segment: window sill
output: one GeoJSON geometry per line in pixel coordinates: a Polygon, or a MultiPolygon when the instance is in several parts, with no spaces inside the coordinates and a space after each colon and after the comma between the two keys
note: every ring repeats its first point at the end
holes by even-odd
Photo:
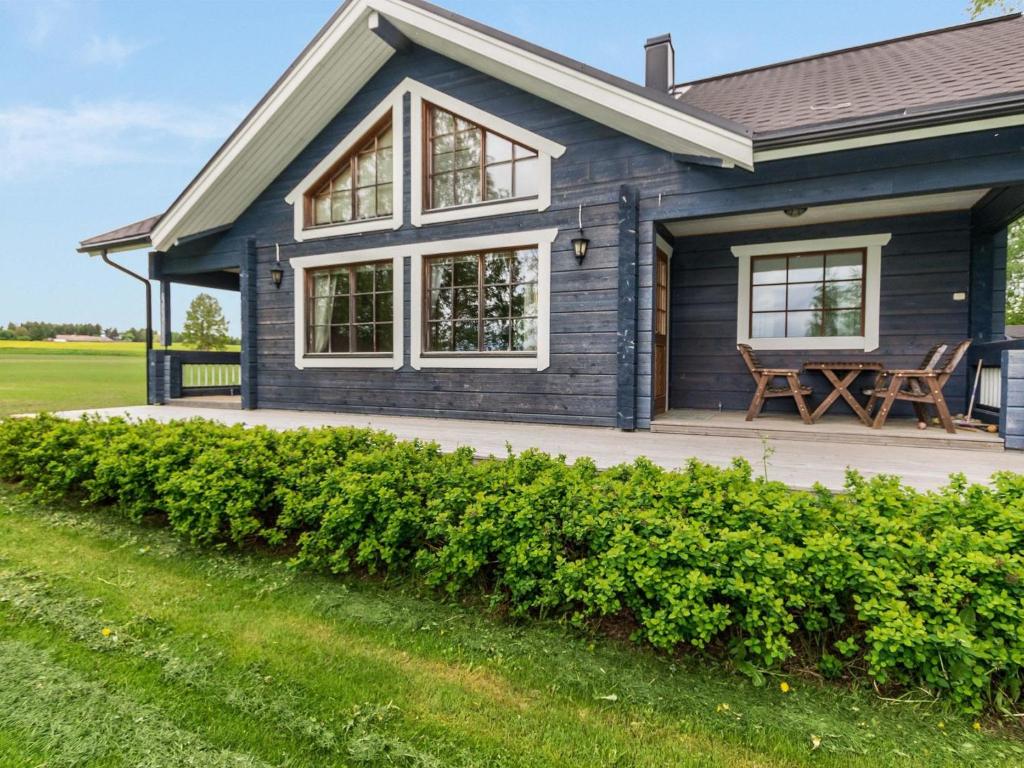
{"type": "Polygon", "coordinates": [[[295,230],[295,239],[299,242],[306,240],[363,233],[398,229],[401,225],[401,218],[393,215],[383,218],[378,218],[359,220],[337,224],[308,226],[295,230]]]}
{"type": "Polygon", "coordinates": [[[753,350],[804,350],[808,351],[825,350],[842,350],[868,352],[877,349],[877,341],[873,345],[864,335],[854,337],[818,337],[766,338],[738,339],[738,343],[748,344],[753,350]]]}
{"type": "Polygon", "coordinates": [[[512,213],[532,211],[544,211],[550,204],[539,196],[509,199],[456,207],[419,211],[413,210],[412,223],[416,226],[457,221],[512,213]]]}

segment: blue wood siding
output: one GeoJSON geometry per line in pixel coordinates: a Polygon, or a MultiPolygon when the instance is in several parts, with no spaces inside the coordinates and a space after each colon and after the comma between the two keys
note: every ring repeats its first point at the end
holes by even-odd
{"type": "MultiPolygon", "coordinates": [[[[969,301],[954,301],[953,294],[970,290],[971,231],[968,212],[926,215],[676,239],[673,261],[670,349],[670,402],[672,407],[746,410],[754,392],[754,383],[736,350],[737,300],[737,260],[729,250],[735,245],[891,232],[891,242],[882,249],[879,350],[871,352],[801,351],[766,351],[759,354],[770,366],[799,368],[802,362],[812,359],[874,358],[899,367],[917,367],[925,351],[937,342],[957,342],[967,337],[969,301]]],[[[965,397],[966,366],[964,362],[944,390],[953,410],[960,410],[965,397]]],[[[832,390],[821,375],[803,374],[803,379],[814,387],[816,401],[832,390]]],[[[797,412],[792,401],[777,399],[769,401],[765,409],[797,412]]],[[[867,385],[871,379],[864,374],[857,385],[867,385]]],[[[836,411],[847,410],[844,403],[836,405],[836,411]]]]}

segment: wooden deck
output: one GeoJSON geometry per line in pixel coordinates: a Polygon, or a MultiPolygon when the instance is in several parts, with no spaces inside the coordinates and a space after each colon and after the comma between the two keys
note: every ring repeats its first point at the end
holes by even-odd
{"type": "Polygon", "coordinates": [[[241,395],[203,395],[201,396],[187,396],[170,400],[169,405],[179,407],[203,408],[237,410],[241,409],[241,395]]]}
{"type": "Polygon", "coordinates": [[[766,413],[751,422],[746,421],[744,412],[685,409],[673,409],[655,419],[651,431],[672,434],[801,441],[812,443],[843,443],[875,446],[966,449],[970,450],[1003,451],[1003,442],[1000,435],[960,428],[955,435],[949,434],[940,426],[932,426],[924,430],[917,429],[917,421],[906,419],[891,419],[881,428],[876,430],[865,426],[850,414],[827,414],[814,424],[806,425],[795,415],[766,413]]]}
{"type": "MultiPolygon", "coordinates": [[[[744,457],[761,473],[765,446],[756,430],[724,435],[676,434],[661,432],[622,432],[613,429],[487,421],[261,409],[253,411],[211,409],[176,406],[141,406],[64,413],[71,418],[90,411],[102,415],[166,421],[200,417],[227,423],[242,423],[280,429],[326,426],[358,426],[386,430],[401,439],[419,438],[438,442],[445,450],[471,445],[479,456],[504,455],[508,445],[516,453],[532,447],[573,459],[588,456],[602,469],[643,456],[666,468],[680,467],[691,457],[716,465],[726,465],[735,457],[744,457]]],[[[768,459],[768,477],[804,489],[818,482],[835,490],[842,487],[847,466],[869,475],[883,473],[900,475],[907,483],[922,490],[943,486],[951,473],[962,472],[973,482],[985,482],[995,471],[1006,470],[1024,473],[1024,452],[995,450],[965,450],[959,445],[953,447],[939,439],[935,445],[919,446],[853,443],[821,438],[819,433],[808,439],[790,436],[783,439],[767,438],[773,453],[768,459]]]]}

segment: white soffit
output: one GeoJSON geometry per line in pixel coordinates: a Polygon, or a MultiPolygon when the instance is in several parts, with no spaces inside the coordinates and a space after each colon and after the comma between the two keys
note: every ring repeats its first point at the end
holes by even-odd
{"type": "Polygon", "coordinates": [[[833,205],[809,207],[805,213],[795,218],[785,214],[783,209],[760,213],[677,221],[666,225],[673,236],[689,236],[801,226],[835,222],[971,209],[987,193],[988,189],[970,190],[833,205]]]}
{"type": "Polygon", "coordinates": [[[412,41],[638,139],[671,152],[720,158],[724,165],[754,166],[751,138],[604,81],[425,8],[398,0],[351,0],[341,8],[160,219],[151,236],[154,250],[166,251],[181,237],[231,224],[395,53],[369,26],[370,15],[379,11],[412,41]]]}

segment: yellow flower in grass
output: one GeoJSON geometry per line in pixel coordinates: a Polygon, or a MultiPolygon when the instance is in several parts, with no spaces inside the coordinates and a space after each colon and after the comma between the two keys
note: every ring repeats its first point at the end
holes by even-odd
{"type": "Polygon", "coordinates": [[[112,634],[112,630],[108,627],[103,627],[101,631],[101,633],[104,637],[108,637],[112,634]]]}
{"type": "Polygon", "coordinates": [[[975,721],[972,726],[975,731],[981,731],[981,725],[979,721],[975,721]]]}
{"type": "Polygon", "coordinates": [[[789,693],[791,689],[789,684],[784,681],[779,684],[780,691],[784,694],[789,693]]]}

